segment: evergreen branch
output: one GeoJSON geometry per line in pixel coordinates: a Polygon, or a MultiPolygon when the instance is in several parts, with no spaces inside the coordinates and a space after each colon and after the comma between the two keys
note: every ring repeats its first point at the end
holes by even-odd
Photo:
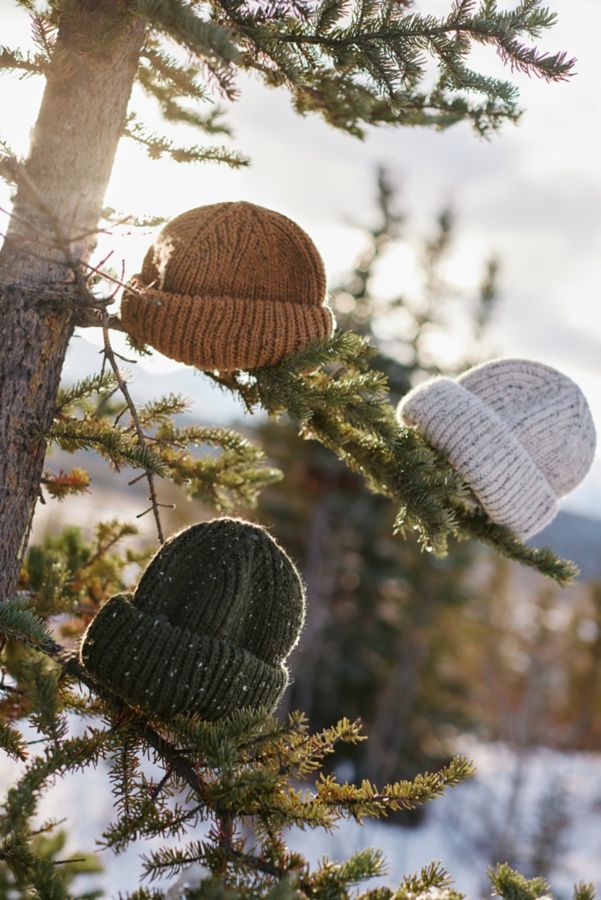
{"type": "Polygon", "coordinates": [[[466,535],[488,545],[506,557],[533,568],[563,586],[570,584],[579,574],[578,567],[572,562],[559,559],[551,548],[533,548],[518,540],[509,529],[491,521],[483,510],[456,506],[456,513],[460,529],[466,535]]]}
{"type": "Polygon", "coordinates": [[[133,818],[133,807],[135,802],[133,796],[137,781],[140,775],[140,765],[138,755],[139,750],[138,741],[134,735],[129,735],[122,729],[120,745],[116,747],[111,757],[111,766],[109,772],[109,778],[111,782],[113,794],[115,798],[114,807],[122,818],[128,823],[133,818]]]}
{"type": "Polygon", "coordinates": [[[68,731],[67,721],[60,708],[59,701],[59,692],[60,668],[54,666],[42,657],[35,657],[26,661],[23,674],[24,683],[26,684],[28,697],[32,701],[33,711],[29,720],[39,732],[49,738],[57,748],[66,738],[68,731]]]}
{"type": "Polygon", "coordinates": [[[473,764],[464,757],[456,757],[451,763],[438,772],[421,774],[411,781],[401,781],[378,790],[366,780],[359,786],[347,783],[343,784],[338,783],[334,776],[321,776],[316,785],[316,803],[347,810],[347,814],[359,821],[366,816],[379,816],[386,815],[388,811],[410,810],[443,795],[448,788],[457,785],[474,774],[473,764]]]}
{"type": "Polygon", "coordinates": [[[0,721],[0,748],[12,758],[21,761],[25,761],[28,755],[27,746],[22,734],[11,726],[8,722],[0,721]]]}
{"type": "Polygon", "coordinates": [[[595,900],[596,892],[593,883],[580,882],[574,887],[573,900],[595,900]]]}
{"type": "MultiPolygon", "coordinates": [[[[206,88],[197,81],[197,67],[190,65],[182,65],[176,58],[162,50],[157,41],[151,41],[143,48],[140,57],[147,64],[144,68],[144,77],[152,79],[154,83],[160,82],[170,89],[170,94],[195,100],[205,100],[209,98],[206,88]]],[[[142,85],[146,87],[143,80],[142,85]]]]}
{"type": "MultiPolygon", "coordinates": [[[[175,484],[184,486],[189,496],[203,500],[221,511],[232,510],[240,506],[254,506],[261,489],[282,479],[280,470],[265,466],[266,457],[262,450],[231,429],[200,426],[188,426],[180,429],[170,420],[163,416],[162,400],[158,400],[156,408],[159,414],[154,416],[152,405],[148,410],[148,418],[158,419],[160,424],[154,435],[149,439],[154,450],[162,459],[167,477],[175,484]],[[188,448],[202,445],[219,448],[222,452],[218,455],[193,456],[188,448]]],[[[167,407],[178,398],[164,398],[167,407]]]]}
{"type": "Polygon", "coordinates": [[[104,422],[88,418],[82,419],[56,419],[47,432],[46,437],[68,452],[74,452],[81,449],[93,449],[100,453],[118,469],[122,465],[128,465],[135,468],[141,468],[155,475],[163,475],[164,465],[158,456],[148,447],[136,444],[130,436],[117,429],[112,428],[104,422]]]}
{"type": "Polygon", "coordinates": [[[538,900],[543,897],[548,896],[550,891],[548,883],[542,878],[528,879],[513,869],[507,864],[501,864],[490,870],[488,874],[493,888],[493,894],[507,900],[538,900]]]}
{"type": "Polygon", "coordinates": [[[50,900],[72,900],[67,893],[63,879],[54,865],[53,861],[34,851],[31,844],[29,831],[25,829],[19,829],[0,841],[0,861],[4,862],[13,875],[16,883],[27,889],[31,888],[34,892],[28,891],[29,895],[50,900]]]}
{"type": "Polygon", "coordinates": [[[565,53],[550,54],[542,53],[535,48],[525,48],[517,38],[522,32],[535,37],[555,23],[555,16],[546,9],[540,9],[531,4],[527,14],[521,2],[515,10],[500,13],[494,0],[485,0],[474,14],[465,14],[465,4],[455,4],[454,10],[445,21],[432,16],[413,14],[399,19],[392,16],[385,18],[374,13],[367,17],[356,17],[352,25],[345,28],[335,27],[319,32],[304,31],[299,28],[274,35],[275,40],[286,43],[315,45],[330,53],[341,50],[379,48],[384,42],[401,56],[402,49],[397,42],[403,41],[418,48],[427,47],[443,61],[447,54],[465,54],[470,47],[465,44],[440,43],[440,38],[452,35],[467,35],[476,42],[493,44],[498,50],[504,62],[528,74],[537,74],[548,80],[564,80],[573,68],[574,60],[568,59],[565,53]]]}
{"type": "Polygon", "coordinates": [[[203,841],[195,841],[184,847],[164,847],[142,856],[143,866],[143,877],[152,880],[167,876],[173,877],[188,869],[191,865],[205,862],[213,849],[203,841]]]}
{"type": "Polygon", "coordinates": [[[223,109],[215,106],[207,113],[202,113],[197,110],[184,106],[179,102],[181,98],[189,99],[197,102],[210,100],[210,96],[204,86],[197,81],[197,67],[189,65],[182,65],[173,57],[160,49],[157,41],[146,46],[141,56],[142,61],[137,76],[138,80],[145,92],[159,103],[163,116],[167,121],[182,122],[193,125],[210,134],[225,134],[231,137],[231,129],[222,121],[223,109]]]}
{"type": "Polygon", "coordinates": [[[31,609],[27,598],[18,596],[0,604],[0,633],[10,639],[21,641],[36,649],[44,649],[53,645],[53,641],[45,622],[36,615],[31,609]]]}
{"type": "Polygon", "coordinates": [[[137,411],[139,422],[145,426],[160,423],[165,423],[173,416],[186,412],[189,407],[190,401],[180,395],[171,393],[149,402],[139,407],[137,411]]]}
{"type": "Polygon", "coordinates": [[[69,472],[65,472],[61,469],[59,473],[55,474],[45,471],[43,475],[40,483],[52,497],[61,501],[66,497],[75,494],[79,494],[88,492],[90,484],[90,476],[83,468],[74,468],[69,472]]]}
{"type": "Polygon", "coordinates": [[[65,413],[69,411],[86,399],[95,395],[112,391],[119,385],[113,373],[109,372],[103,372],[103,373],[87,376],[66,388],[61,387],[58,393],[56,407],[57,413],[65,413]]]}
{"type": "Polygon", "coordinates": [[[134,525],[114,519],[106,522],[99,522],[96,526],[96,537],[97,543],[95,551],[77,568],[73,574],[73,578],[80,577],[83,571],[91,568],[97,561],[101,559],[118,543],[125,537],[136,536],[139,532],[138,528],[134,525]]]}
{"type": "Polygon", "coordinates": [[[108,826],[103,833],[102,846],[112,850],[117,853],[124,851],[132,841],[166,836],[178,838],[184,834],[187,827],[195,827],[201,815],[201,807],[194,805],[190,810],[177,806],[173,810],[165,808],[158,810],[155,803],[156,799],[146,795],[143,801],[137,800],[135,812],[127,818],[108,826]]]}
{"type": "Polygon", "coordinates": [[[0,46],[0,73],[4,70],[18,71],[22,73],[22,77],[27,77],[36,74],[43,74],[46,72],[47,64],[39,54],[24,54],[19,50],[13,50],[5,46],[0,46]]]}
{"type": "Polygon", "coordinates": [[[375,877],[379,877],[386,874],[386,864],[382,851],[371,848],[367,848],[354,852],[345,862],[334,862],[326,859],[320,863],[313,879],[313,888],[327,895],[330,890],[340,890],[340,886],[350,886],[375,877]]]}
{"type": "Polygon", "coordinates": [[[163,892],[156,889],[151,890],[144,888],[138,888],[133,893],[121,894],[120,892],[118,900],[166,900],[166,896],[163,892]]]}
{"type": "Polygon", "coordinates": [[[480,134],[497,127],[500,121],[517,119],[516,90],[509,82],[472,71],[464,63],[474,43],[491,44],[508,67],[552,81],[560,81],[572,74],[573,62],[563,53],[549,54],[522,43],[522,37],[536,38],[554,23],[554,18],[537,0],[517,4],[514,9],[500,13],[494,0],[483,0],[476,9],[476,4],[455,3],[448,17],[406,12],[406,4],[334,0],[325,0],[313,7],[307,16],[279,20],[234,0],[218,0],[227,20],[239,34],[243,53],[240,66],[257,70],[270,85],[285,84],[293,93],[298,111],[319,111],[329,123],[361,137],[364,124],[434,125],[443,128],[463,119],[470,119],[480,134]],[[426,79],[429,58],[438,65],[440,79],[428,93],[419,88],[426,79]],[[471,91],[484,96],[479,102],[467,102],[463,92],[471,91]]]}
{"type": "Polygon", "coordinates": [[[423,548],[444,555],[449,536],[475,538],[494,547],[497,552],[535,569],[562,584],[568,583],[576,573],[573,564],[560,560],[549,550],[535,550],[517,539],[508,529],[492,523],[482,511],[472,512],[465,505],[466,488],[447,460],[413,430],[398,426],[388,399],[386,378],[381,372],[368,369],[373,352],[367,340],[349,332],[338,332],[329,341],[311,346],[279,364],[250,371],[251,380],[236,373],[225,376],[208,375],[226,388],[237,393],[250,411],[259,406],[274,417],[285,411],[297,422],[301,436],[318,440],[339,457],[350,469],[363,477],[371,490],[388,497],[401,506],[395,525],[395,532],[416,531],[423,548]]]}
{"type": "Polygon", "coordinates": [[[47,66],[51,63],[58,34],[58,29],[56,25],[50,21],[47,16],[38,14],[32,14],[32,38],[35,45],[38,49],[41,57],[47,66]]]}
{"type": "Polygon", "coordinates": [[[26,827],[27,822],[36,812],[40,793],[55,776],[63,772],[80,770],[90,763],[97,763],[104,748],[113,738],[109,732],[98,729],[89,728],[85,736],[66,739],[59,744],[46,748],[43,754],[34,758],[18,781],[9,789],[0,814],[0,834],[7,836],[26,827]]]}
{"type": "Polygon", "coordinates": [[[176,0],[135,0],[132,6],[137,14],[146,17],[153,27],[169,37],[202,60],[205,67],[215,80],[220,88],[231,100],[234,96],[232,84],[234,65],[239,59],[239,52],[230,29],[210,20],[204,20],[195,13],[192,6],[184,5],[176,0]]]}
{"type": "Polygon", "coordinates": [[[450,877],[440,863],[434,862],[422,868],[418,874],[406,876],[395,893],[395,900],[412,900],[423,895],[427,895],[431,892],[438,892],[445,891],[445,900],[452,900],[446,892],[450,884],[450,877]]]}
{"type": "MultiPolygon", "coordinates": [[[[146,148],[149,156],[155,160],[167,154],[173,161],[186,163],[197,162],[215,162],[224,163],[233,168],[249,165],[249,160],[239,153],[220,146],[206,147],[196,145],[185,147],[178,147],[169,138],[147,131],[141,122],[137,121],[133,112],[129,116],[123,132],[124,136],[129,138],[146,148]]],[[[174,118],[182,118],[176,115],[174,110],[174,118]]]]}

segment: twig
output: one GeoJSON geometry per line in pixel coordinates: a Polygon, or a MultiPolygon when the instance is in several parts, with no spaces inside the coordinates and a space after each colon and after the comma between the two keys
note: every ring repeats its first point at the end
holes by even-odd
{"type": "MultiPolygon", "coordinates": [[[[146,439],[138,417],[137,411],[128,389],[127,384],[119,368],[115,353],[111,345],[108,327],[108,315],[104,313],[102,323],[104,350],[105,357],[109,362],[117,380],[119,387],[128,407],[140,446],[146,447],[146,439]]],[[[145,475],[148,482],[151,506],[137,517],[139,517],[152,510],[154,516],[159,542],[164,543],[164,535],[160,518],[159,508],[161,505],[158,501],[155,488],[154,475],[147,469],[145,475]]]]}
{"type": "Polygon", "coordinates": [[[75,863],[82,862],[86,862],[86,859],[82,857],[79,858],[75,857],[76,858],[57,860],[52,860],[52,865],[62,865],[75,863]]]}
{"type": "Polygon", "coordinates": [[[68,821],[67,817],[57,820],[52,820],[46,823],[42,826],[36,830],[30,832],[30,837],[34,837],[51,831],[55,828],[68,821]]]}
{"type": "Polygon", "coordinates": [[[169,767],[161,779],[153,788],[150,795],[150,799],[153,803],[156,800],[160,793],[167,783],[172,775],[172,771],[169,767]]]}

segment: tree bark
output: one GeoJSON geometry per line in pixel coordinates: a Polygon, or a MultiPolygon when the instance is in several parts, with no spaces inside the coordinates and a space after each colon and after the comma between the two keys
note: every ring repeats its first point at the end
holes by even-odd
{"type": "Polygon", "coordinates": [[[61,22],[37,122],[33,132],[30,152],[17,188],[13,212],[0,257],[0,602],[13,595],[39,489],[46,447],[44,435],[52,421],[66,348],[73,331],[73,309],[47,310],[36,301],[48,290],[64,292],[66,307],[78,297],[74,268],[66,260],[86,262],[93,251],[105,193],[122,130],[144,36],[144,21],[128,18],[122,0],[80,0],[77,17],[61,22]],[[103,47],[90,41],[104,33],[103,47]]]}

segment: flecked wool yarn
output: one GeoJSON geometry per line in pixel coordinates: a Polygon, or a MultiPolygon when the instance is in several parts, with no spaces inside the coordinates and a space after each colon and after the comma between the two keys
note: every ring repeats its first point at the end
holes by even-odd
{"type": "Polygon", "coordinates": [[[304,620],[305,603],[302,584],[293,563],[270,535],[261,527],[236,519],[224,518],[191,526],[168,540],[151,560],[133,594],[119,594],[109,599],[91,622],[83,639],[80,654],[83,665],[93,676],[131,704],[167,719],[178,713],[194,713],[212,721],[243,707],[274,709],[289,681],[285,660],[298,639],[304,620]]]}
{"type": "Polygon", "coordinates": [[[247,202],[225,202],[192,209],[169,221],[147,253],[140,273],[132,278],[122,300],[121,316],[125,328],[136,341],[150,345],[169,357],[204,370],[250,369],[275,364],[315,340],[331,336],[334,318],[326,302],[326,281],[323,262],[312,240],[297,224],[281,214],[247,202]]]}
{"type": "Polygon", "coordinates": [[[534,361],[522,359],[500,359],[469,369],[457,379],[437,378],[420,385],[404,397],[397,410],[398,420],[419,430],[433,446],[445,454],[493,521],[508,527],[521,539],[527,539],[542,530],[558,512],[558,499],[573,490],[585,477],[593,460],[596,442],[595,428],[587,402],[580,388],[569,378],[553,368],[534,361]]]}

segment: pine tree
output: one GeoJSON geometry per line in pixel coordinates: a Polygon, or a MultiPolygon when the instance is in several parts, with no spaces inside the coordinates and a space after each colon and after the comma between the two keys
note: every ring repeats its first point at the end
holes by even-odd
{"type": "MultiPolygon", "coordinates": [[[[387,780],[415,773],[425,766],[444,763],[448,754],[445,738],[450,726],[465,727],[468,723],[462,698],[469,687],[448,673],[459,670],[463,654],[457,622],[472,594],[466,579],[474,560],[474,545],[464,543],[442,560],[422,551],[410,534],[405,541],[391,540],[394,512],[383,497],[363,490],[361,480],[316,442],[302,442],[293,424],[266,422],[256,429],[263,448],[285,473],[285,478],[260,494],[259,514],[301,562],[311,595],[312,612],[293,660],[294,682],[287,696],[288,705],[301,707],[315,725],[326,725],[341,710],[350,717],[360,717],[369,733],[368,743],[341,747],[338,755],[352,760],[357,776],[387,780]]],[[[456,239],[452,212],[442,209],[430,234],[413,247],[422,276],[422,290],[414,297],[398,296],[385,301],[373,294],[373,283],[386,253],[412,245],[407,215],[400,212],[398,192],[385,169],[377,174],[377,217],[372,227],[363,227],[365,245],[348,276],[331,293],[339,328],[366,336],[375,350],[370,367],[386,375],[391,396],[397,401],[422,377],[459,372],[480,360],[469,355],[481,343],[482,333],[495,304],[497,261],[492,257],[484,262],[479,288],[470,296],[443,278],[444,265],[456,239]],[[448,334],[449,307],[459,319],[458,305],[472,330],[470,345],[457,359],[455,366],[441,370],[423,338],[430,333],[448,334]],[[387,341],[378,340],[372,327],[377,317],[387,341]],[[395,316],[402,312],[402,329],[395,331],[395,316]]]]}
{"type": "MultiPolygon", "coordinates": [[[[0,874],[9,897],[67,898],[77,861],[56,859],[63,840],[54,823],[35,824],[40,796],[58,777],[109,761],[117,818],[103,836],[104,845],[120,852],[136,837],[173,836],[182,842],[146,857],[148,879],[175,875],[195,862],[205,867],[201,884],[181,891],[181,897],[348,897],[359,883],[383,871],[378,851],[362,851],[341,864],[324,861],[315,869],[283,842],[284,827],[329,828],[348,817],[357,820],[419,806],[471,775],[471,763],[459,757],[440,770],[377,788],[369,782],[344,784],[320,774],[305,788],[337,743],[362,740],[358,723],[343,720],[312,735],[301,713],[281,724],[264,712],[242,711],[218,723],[180,716],[166,722],[128,706],[83,669],[72,649],[90,618],[109,595],[128,586],[127,567],[143,560],[138,552],[116,550],[133,526],[114,522],[100,524],[92,544],[73,528],[40,547],[27,548],[31,519],[40,491],[57,500],[90,488],[86,471],[44,472],[45,449],[52,441],[68,451],[93,447],[115,468],[130,467],[146,481],[158,538],[163,540],[159,478],[170,479],[223,510],[255,500],[259,490],[279,476],[266,465],[261,451],[230,430],[179,426],[182,398],[168,396],[142,407],[135,403],[111,344],[111,331],[123,327],[111,310],[121,280],[92,258],[99,228],[115,219],[102,203],[120,138],[136,140],[153,158],[166,154],[176,161],[245,164],[243,156],[219,146],[178,147],[168,136],[152,134],[128,106],[134,81],[159,102],[166,121],[187,122],[208,135],[228,132],[219,112],[204,113],[201,103],[213,92],[234,98],[237,72],[253,71],[269,86],[287,88],[299,113],[316,112],[332,125],[359,136],[370,125],[423,125],[441,128],[466,120],[484,134],[519,116],[515,86],[471,69],[467,60],[474,44],[491,45],[512,69],[555,82],[569,76],[573,63],[562,53],[548,55],[533,44],[556,18],[539,0],[525,0],[504,11],[492,0],[457,0],[443,17],[414,12],[409,2],[279,0],[268,4],[223,0],[208,3],[180,0],[16,0],[31,19],[36,51],[0,48],[0,68],[20,75],[44,77],[46,85],[27,160],[21,161],[2,142],[1,174],[15,185],[13,212],[0,254],[0,531],[0,632],[2,643],[2,748],[20,767],[0,813],[0,874]],[[100,372],[61,392],[58,387],[66,349],[76,326],[102,328],[105,359],[100,372]],[[218,454],[198,454],[198,446],[218,447],[218,454]],[[200,839],[195,827],[202,821],[211,823],[200,839]],[[24,722],[40,736],[29,743],[24,722]],[[431,63],[439,73],[431,86],[431,63]]],[[[230,376],[210,375],[245,401],[275,415],[287,410],[304,436],[317,438],[399,509],[396,530],[415,528],[423,544],[443,553],[449,536],[474,536],[562,582],[574,571],[549,551],[534,551],[462,503],[463,487],[445,460],[412,433],[396,425],[383,376],[371,368],[368,341],[346,331],[274,367],[230,376]]],[[[393,889],[367,890],[362,896],[407,898],[434,892],[457,898],[444,871],[433,864],[393,889]]],[[[501,867],[491,873],[492,891],[504,897],[537,898],[548,892],[546,883],[501,867]]],[[[166,896],[151,885],[131,894],[139,900],[166,896]]],[[[592,887],[580,885],[576,897],[592,897],[592,887]]]]}

